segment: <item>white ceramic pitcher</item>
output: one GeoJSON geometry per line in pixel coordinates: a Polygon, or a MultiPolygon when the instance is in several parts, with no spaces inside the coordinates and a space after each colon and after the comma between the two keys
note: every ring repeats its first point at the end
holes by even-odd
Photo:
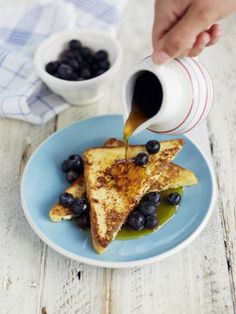
{"type": "Polygon", "coordinates": [[[197,59],[186,57],[179,59],[175,59],[164,65],[160,66],[154,64],[150,55],[141,61],[128,75],[124,81],[122,88],[122,92],[123,112],[124,120],[126,120],[131,110],[133,94],[135,82],[141,71],[149,71],[158,77],[162,87],[163,97],[160,109],[153,117],[143,123],[135,130],[134,135],[147,128],[157,133],[174,134],[182,134],[189,131],[200,123],[205,119],[209,112],[213,103],[213,83],[207,70],[197,59]]]}

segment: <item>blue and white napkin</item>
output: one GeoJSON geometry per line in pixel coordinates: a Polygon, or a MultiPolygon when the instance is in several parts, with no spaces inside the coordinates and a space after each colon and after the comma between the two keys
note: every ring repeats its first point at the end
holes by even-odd
{"type": "Polygon", "coordinates": [[[34,52],[40,42],[52,34],[65,29],[75,27],[88,28],[98,28],[110,33],[115,34],[121,15],[122,9],[126,0],[59,0],[47,3],[42,1],[29,7],[14,7],[4,8],[0,10],[0,116],[13,118],[23,120],[35,124],[43,124],[68,107],[64,100],[51,92],[39,78],[34,68],[33,59],[34,52]]]}

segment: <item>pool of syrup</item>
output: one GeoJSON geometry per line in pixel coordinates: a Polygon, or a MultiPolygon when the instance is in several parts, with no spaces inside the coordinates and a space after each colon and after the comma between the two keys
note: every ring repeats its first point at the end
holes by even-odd
{"type": "Polygon", "coordinates": [[[167,199],[168,195],[172,192],[178,192],[182,197],[184,190],[183,186],[179,188],[165,191],[160,193],[161,195],[161,199],[162,199],[161,203],[157,208],[157,216],[159,223],[157,227],[152,229],[146,229],[135,231],[136,230],[131,230],[127,229],[124,225],[122,228],[119,232],[116,238],[118,240],[130,240],[140,238],[148,235],[158,231],[175,216],[176,213],[179,205],[175,206],[171,205],[167,203],[167,199]]]}

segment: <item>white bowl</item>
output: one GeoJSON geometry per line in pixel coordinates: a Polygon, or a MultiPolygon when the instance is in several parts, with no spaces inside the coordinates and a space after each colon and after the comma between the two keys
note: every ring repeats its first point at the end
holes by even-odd
{"type": "Polygon", "coordinates": [[[36,51],[34,59],[37,72],[42,80],[52,91],[61,96],[70,103],[74,105],[83,105],[93,103],[103,96],[113,79],[118,69],[121,62],[121,47],[118,41],[109,35],[97,30],[90,30],[68,29],[70,30],[63,31],[52,36],[42,42],[36,51]],[[48,62],[56,60],[61,52],[64,50],[67,44],[72,39],[77,39],[81,41],[83,45],[95,50],[105,49],[108,52],[111,65],[109,69],[101,75],[94,78],[82,81],[69,81],[60,79],[48,74],[45,70],[45,66],[48,62]]]}

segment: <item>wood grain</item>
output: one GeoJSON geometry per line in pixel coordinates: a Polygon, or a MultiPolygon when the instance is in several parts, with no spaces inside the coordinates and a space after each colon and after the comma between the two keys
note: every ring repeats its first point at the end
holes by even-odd
{"type": "Polygon", "coordinates": [[[236,21],[236,17],[234,16],[224,22],[223,26],[225,35],[216,49],[212,49],[205,55],[205,59],[208,60],[209,67],[214,78],[215,88],[215,105],[209,118],[209,124],[210,140],[219,190],[219,206],[221,223],[223,230],[224,242],[227,265],[234,311],[236,314],[236,290],[235,286],[236,278],[236,209],[235,205],[236,191],[235,187],[236,169],[235,161],[236,155],[236,140],[235,136],[236,116],[236,66],[232,56],[235,55],[236,47],[236,43],[231,40],[236,34],[236,30],[234,26],[236,21]],[[213,60],[213,56],[217,62],[217,67],[213,60]]]}
{"type": "Polygon", "coordinates": [[[48,124],[47,128],[41,128],[33,127],[25,123],[6,119],[0,121],[0,140],[1,144],[0,159],[1,163],[0,214],[0,287],[1,313],[17,313],[20,307],[21,313],[36,313],[41,263],[41,254],[43,245],[39,238],[34,234],[26,221],[22,211],[20,203],[19,186],[20,179],[19,174],[22,170],[28,156],[29,146],[34,150],[40,142],[52,132],[53,128],[53,121],[48,124]]]}
{"type": "MultiPolygon", "coordinates": [[[[124,52],[122,67],[110,90],[99,103],[86,107],[72,107],[44,126],[33,126],[22,122],[4,119],[0,119],[0,158],[1,166],[0,177],[1,181],[0,194],[0,314],[34,313],[41,314],[75,314],[144,314],[148,313],[167,314],[236,314],[235,300],[236,256],[235,242],[236,238],[235,227],[235,179],[236,175],[235,156],[236,139],[234,135],[236,122],[235,103],[236,95],[235,82],[236,65],[233,64],[236,45],[232,40],[236,36],[235,17],[225,22],[226,36],[218,49],[212,49],[204,55],[204,62],[210,67],[216,86],[216,95],[215,106],[210,116],[208,126],[205,124],[194,131],[191,135],[214,161],[219,191],[219,198],[212,217],[202,234],[187,248],[177,254],[158,263],[146,266],[120,270],[101,269],[75,262],[60,255],[42,243],[30,228],[23,215],[20,204],[19,191],[20,177],[28,157],[43,140],[55,131],[75,121],[100,114],[121,113],[120,90],[122,79],[127,71],[144,56],[150,54],[151,48],[150,32],[151,30],[153,1],[138,2],[134,0],[129,0],[119,32],[119,36],[124,52]],[[214,65],[217,59],[218,65],[214,65]]],[[[0,6],[4,1],[0,0],[0,6]]],[[[12,4],[17,0],[11,0],[12,4]]]]}

